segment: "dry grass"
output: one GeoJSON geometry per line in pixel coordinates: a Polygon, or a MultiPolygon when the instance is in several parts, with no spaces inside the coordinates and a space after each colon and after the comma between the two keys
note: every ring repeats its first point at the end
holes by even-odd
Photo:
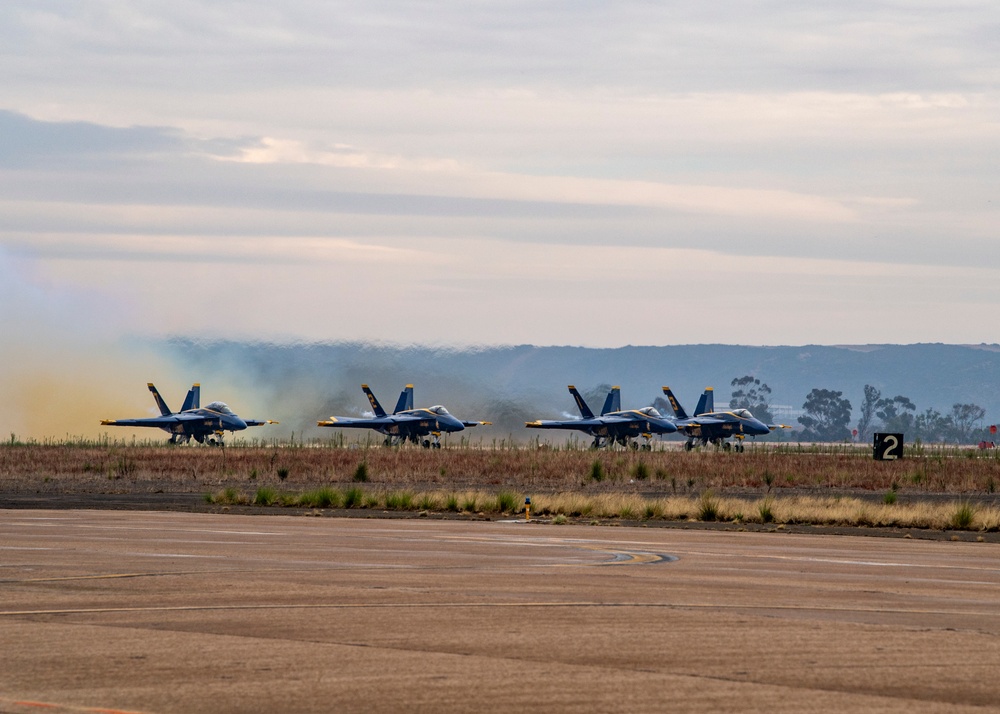
{"type": "Polygon", "coordinates": [[[817,488],[940,493],[992,493],[1000,479],[1000,461],[994,453],[953,451],[951,456],[933,455],[888,462],[873,462],[867,449],[848,452],[801,452],[759,448],[740,454],[705,451],[688,453],[675,449],[641,453],[617,451],[596,453],[590,450],[449,448],[431,451],[418,448],[242,447],[94,446],[2,445],[0,449],[0,489],[35,489],[44,479],[72,488],[116,481],[174,491],[203,490],[204,486],[221,486],[248,480],[298,487],[350,482],[363,469],[368,482],[398,489],[439,485],[448,488],[509,487],[521,490],[633,489],[682,495],[711,489],[720,494],[737,489],[817,488]],[[590,478],[597,463],[604,475],[600,482],[590,478]]]}
{"type": "Polygon", "coordinates": [[[744,454],[666,450],[641,453],[579,449],[479,448],[360,448],[320,446],[229,446],[224,449],[112,444],[21,445],[0,444],[0,493],[205,493],[215,502],[366,508],[478,513],[521,513],[525,494],[531,496],[534,516],[640,520],[682,520],[704,518],[732,522],[770,524],[813,523],[834,525],[993,530],[1000,528],[1000,514],[988,504],[1000,478],[1000,461],[995,454],[955,450],[910,457],[896,462],[874,462],[866,449],[807,450],[751,448],[744,454]],[[956,496],[946,502],[931,503],[918,497],[929,494],[956,496]],[[356,481],[360,464],[366,470],[367,483],[356,481]],[[596,463],[601,467],[602,481],[592,479],[596,463]],[[895,504],[883,496],[889,491],[900,496],[895,504]],[[961,500],[979,494],[980,504],[961,500]]]}
{"type": "MultiPolygon", "coordinates": [[[[562,492],[532,497],[534,518],[550,518],[565,522],[567,518],[636,521],[716,521],[763,525],[804,524],[853,527],[886,527],[916,529],[1000,531],[1000,508],[993,506],[974,506],[964,499],[935,503],[916,501],[907,505],[890,504],[850,497],[774,496],[755,499],[709,495],[651,498],[637,494],[562,492]]],[[[352,485],[343,490],[330,488],[324,503],[318,503],[314,492],[299,494],[274,492],[267,500],[260,497],[260,488],[255,495],[230,487],[205,497],[210,503],[222,504],[294,507],[342,507],[375,509],[391,511],[462,512],[470,514],[509,515],[523,512],[523,506],[510,506],[522,500],[518,493],[472,490],[458,493],[439,491],[417,492],[376,489],[368,491],[352,485]]]]}

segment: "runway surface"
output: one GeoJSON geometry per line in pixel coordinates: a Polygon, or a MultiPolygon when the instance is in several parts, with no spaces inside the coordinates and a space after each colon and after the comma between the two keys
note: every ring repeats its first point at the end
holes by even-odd
{"type": "Polygon", "coordinates": [[[56,712],[419,711],[619,711],[980,711],[1000,708],[1000,544],[892,539],[432,520],[372,520],[145,512],[0,510],[0,712],[56,712]]]}

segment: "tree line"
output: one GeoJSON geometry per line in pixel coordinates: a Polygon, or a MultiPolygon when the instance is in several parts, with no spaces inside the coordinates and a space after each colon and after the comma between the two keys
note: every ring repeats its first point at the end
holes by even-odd
{"type": "MultiPolygon", "coordinates": [[[[977,404],[955,403],[949,412],[942,413],[931,407],[920,412],[912,400],[902,394],[886,398],[877,387],[866,384],[857,422],[852,425],[852,404],[840,391],[816,388],[809,392],[802,407],[805,412],[797,420],[802,428],[795,435],[796,440],[803,441],[834,442],[854,440],[861,442],[870,441],[875,432],[905,433],[908,441],[967,444],[989,438],[984,426],[986,410],[977,404]]],[[[746,408],[758,418],[768,424],[774,423],[770,400],[771,390],[768,385],[750,375],[732,379],[733,390],[729,408],[746,408]]]]}

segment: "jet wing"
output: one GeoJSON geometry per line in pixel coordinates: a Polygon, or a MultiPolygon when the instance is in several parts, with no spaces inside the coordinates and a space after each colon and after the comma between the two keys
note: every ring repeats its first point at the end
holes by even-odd
{"type": "Polygon", "coordinates": [[[464,427],[474,427],[480,425],[492,425],[492,422],[486,421],[472,421],[460,420],[464,427]]]}
{"type": "Polygon", "coordinates": [[[275,420],[257,420],[247,419],[243,421],[248,427],[253,426],[257,426],[273,424],[281,423],[275,420]]]}
{"type": "Polygon", "coordinates": [[[414,426],[429,427],[434,426],[436,420],[431,417],[406,414],[396,414],[385,417],[363,418],[355,418],[331,416],[329,420],[317,422],[318,426],[354,428],[390,429],[394,427],[410,427],[414,426]]]}
{"type": "Polygon", "coordinates": [[[198,414],[173,414],[159,417],[116,420],[102,420],[100,425],[107,425],[133,427],[145,427],[168,428],[177,424],[201,424],[207,426],[213,426],[219,423],[219,419],[198,414]]]}
{"type": "Polygon", "coordinates": [[[424,414],[414,413],[393,414],[386,423],[396,425],[405,429],[416,427],[421,428],[436,428],[438,423],[437,417],[422,410],[417,411],[424,411],[424,414]]]}
{"type": "Polygon", "coordinates": [[[529,428],[554,429],[565,429],[587,431],[602,424],[600,422],[590,419],[560,421],[554,420],[538,420],[526,422],[525,426],[529,428]]]}
{"type": "Polygon", "coordinates": [[[318,426],[333,427],[358,428],[371,428],[376,429],[392,423],[392,421],[384,418],[355,418],[331,416],[328,420],[317,422],[318,426]]]}
{"type": "Polygon", "coordinates": [[[696,419],[692,419],[682,423],[678,423],[678,427],[686,426],[699,427],[709,425],[716,425],[730,423],[729,421],[713,417],[700,417],[696,419]]]}
{"type": "Polygon", "coordinates": [[[173,424],[178,423],[178,420],[168,416],[169,417],[163,417],[143,419],[101,420],[101,425],[110,426],[143,427],[168,427],[173,424]]]}
{"type": "Polygon", "coordinates": [[[793,427],[789,425],[779,424],[770,424],[766,425],[769,430],[774,431],[778,429],[792,429],[793,427]]]}

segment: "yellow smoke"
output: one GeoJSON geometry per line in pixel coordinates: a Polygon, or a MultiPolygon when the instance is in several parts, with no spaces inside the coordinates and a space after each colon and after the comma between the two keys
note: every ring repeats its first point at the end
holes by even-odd
{"type": "MultiPolygon", "coordinates": [[[[19,439],[61,440],[69,436],[95,438],[116,428],[100,426],[100,419],[141,417],[149,414],[153,403],[145,384],[150,381],[183,383],[169,363],[145,347],[135,345],[120,337],[118,306],[100,295],[53,284],[38,271],[38,263],[29,258],[8,256],[0,249],[0,440],[15,434],[19,439]]],[[[130,430],[120,429],[112,436],[131,439],[130,430]]],[[[157,432],[145,431],[144,437],[154,436],[157,432]]]]}
{"type": "MultiPolygon", "coordinates": [[[[115,438],[131,438],[132,430],[99,425],[101,419],[137,418],[159,413],[146,387],[146,382],[161,380],[161,386],[179,382],[174,370],[162,359],[146,350],[135,348],[124,350],[118,345],[77,347],[48,342],[29,346],[7,346],[0,351],[0,357],[8,367],[0,385],[0,435],[15,434],[19,439],[61,440],[67,437],[95,438],[107,433],[115,438]]],[[[156,436],[158,432],[146,429],[134,431],[141,439],[156,436]]],[[[180,401],[175,404],[168,402],[172,408],[179,408],[180,401]]]]}

